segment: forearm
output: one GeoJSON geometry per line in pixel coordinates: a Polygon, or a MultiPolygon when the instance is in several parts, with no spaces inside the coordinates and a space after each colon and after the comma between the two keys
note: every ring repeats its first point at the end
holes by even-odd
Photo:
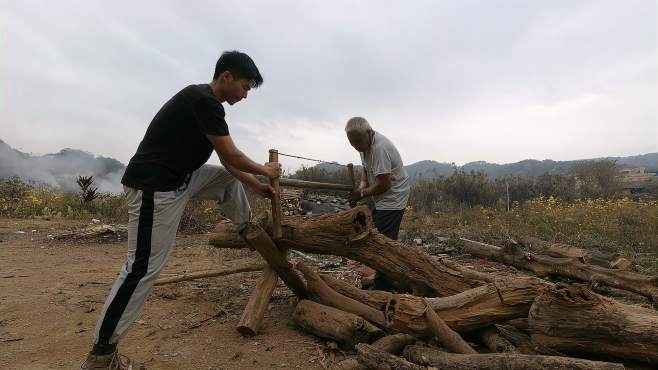
{"type": "MultiPolygon", "coordinates": [[[[244,174],[244,175],[253,174],[268,176],[264,166],[257,163],[252,160],[240,151],[238,151],[234,154],[222,158],[220,154],[220,159],[225,166],[234,176],[247,184],[249,184],[244,181],[237,175],[232,172],[229,168],[230,166],[235,170],[244,174]]],[[[257,182],[256,178],[252,179],[257,182]]]]}
{"type": "Polygon", "coordinates": [[[386,187],[382,185],[375,184],[375,185],[370,186],[363,189],[363,197],[378,195],[383,193],[387,191],[390,187],[386,187]]]}
{"type": "Polygon", "coordinates": [[[251,188],[255,190],[259,190],[259,187],[262,185],[254,175],[239,170],[235,167],[229,164],[225,161],[222,161],[222,163],[227,170],[236,178],[244,184],[251,188]]]}
{"type": "Polygon", "coordinates": [[[390,189],[391,188],[391,184],[385,181],[383,181],[378,178],[377,178],[374,184],[370,186],[363,189],[363,197],[377,195],[384,193],[390,189]]]}

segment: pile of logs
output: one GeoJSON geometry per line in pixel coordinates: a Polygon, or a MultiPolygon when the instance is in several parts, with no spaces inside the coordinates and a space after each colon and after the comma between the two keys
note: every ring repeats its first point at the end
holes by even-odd
{"type": "Polygon", "coordinates": [[[304,189],[285,188],[281,188],[280,193],[280,199],[282,207],[282,211],[283,215],[295,215],[300,214],[301,210],[301,199],[304,189]]]}
{"type": "Polygon", "coordinates": [[[611,369],[658,367],[658,313],[652,306],[627,304],[596,293],[593,286],[606,286],[639,294],[653,303],[658,297],[658,278],[632,271],[631,264],[617,256],[604,256],[562,245],[543,245],[534,253],[525,252],[514,244],[500,247],[463,239],[464,251],[474,256],[494,260],[531,272],[534,276],[517,274],[504,276],[482,272],[445,258],[434,257],[386,238],[376,230],[368,208],[361,206],[340,213],[306,216],[282,217],[279,231],[273,229],[271,218],[264,217],[244,230],[240,238],[230,224],[217,228],[209,243],[219,248],[251,248],[259,252],[267,263],[237,329],[246,336],[256,334],[278,276],[299,299],[292,320],[303,330],[356,351],[356,355],[333,365],[334,369],[611,369]],[[365,290],[344,281],[320,274],[302,263],[292,264],[285,258],[287,249],[307,253],[336,255],[357,261],[389,276],[407,293],[365,290]],[[568,279],[569,283],[555,283],[544,279],[556,276],[568,279]]]}

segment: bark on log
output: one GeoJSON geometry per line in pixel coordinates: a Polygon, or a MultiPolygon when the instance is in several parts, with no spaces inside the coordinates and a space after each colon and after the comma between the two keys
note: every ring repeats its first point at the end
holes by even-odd
{"type": "Polygon", "coordinates": [[[222,222],[222,223],[217,224],[210,236],[209,240],[209,244],[219,248],[223,248],[240,249],[249,247],[243,238],[239,235],[239,231],[233,223],[222,222]]]}
{"type": "MultiPolygon", "coordinates": [[[[513,279],[487,284],[450,297],[426,298],[436,313],[446,322],[449,327],[458,332],[463,333],[487,327],[494,323],[503,322],[511,319],[527,317],[529,309],[542,288],[553,285],[540,279],[532,277],[519,277],[513,279]]],[[[404,294],[393,294],[389,292],[364,290],[359,289],[348,283],[323,275],[322,279],[327,285],[325,289],[329,289],[340,295],[362,303],[378,311],[384,312],[387,324],[394,329],[414,335],[427,336],[432,334],[424,317],[424,304],[422,298],[404,294]]]]}
{"type": "Polygon", "coordinates": [[[446,323],[441,319],[431,307],[429,303],[425,300],[425,316],[427,320],[428,326],[436,338],[439,344],[452,352],[464,354],[473,354],[477,353],[467,342],[462,339],[460,335],[448,327],[446,323]]]}
{"type": "Polygon", "coordinates": [[[298,298],[303,299],[307,297],[306,288],[300,278],[292,268],[290,264],[265,231],[257,225],[249,223],[247,227],[242,231],[241,236],[245,239],[246,243],[258,251],[261,255],[276,272],[283,281],[293,292],[298,298]]]}
{"type": "MultiPolygon", "coordinates": [[[[235,225],[231,222],[220,222],[215,227],[210,235],[209,244],[219,248],[239,249],[246,248],[250,248],[245,241],[239,234],[239,231],[235,225]]],[[[271,212],[267,211],[264,211],[257,214],[253,217],[251,222],[263,228],[268,234],[272,232],[272,225],[273,221],[271,212]]]]}
{"type": "MultiPolygon", "coordinates": [[[[540,279],[529,277],[520,277],[509,280],[500,281],[475,288],[453,296],[427,299],[434,311],[454,330],[461,333],[477,330],[495,323],[502,322],[515,318],[526,317],[529,310],[540,289],[548,284],[540,279]]],[[[424,306],[422,301],[416,296],[404,295],[394,295],[394,301],[386,317],[391,317],[392,327],[401,331],[417,335],[429,335],[427,326],[423,316],[424,306]]]]}
{"type": "Polygon", "coordinates": [[[264,270],[262,275],[257,284],[246,306],[236,329],[244,336],[251,336],[256,335],[261,325],[262,320],[269,304],[270,299],[278,280],[278,274],[268,265],[264,270]]]}
{"type": "Polygon", "coordinates": [[[530,355],[536,355],[538,354],[552,356],[564,356],[564,354],[541,345],[533,343],[529,335],[525,332],[509,324],[495,324],[495,326],[498,330],[500,334],[512,344],[513,344],[520,353],[530,355]]]}
{"type": "Polygon", "coordinates": [[[627,305],[602,296],[581,285],[573,285],[548,289],[536,299],[528,315],[532,342],[566,353],[583,353],[612,356],[658,365],[658,311],[634,305],[627,305]]]}
{"type": "Polygon", "coordinates": [[[224,276],[238,273],[247,272],[260,271],[264,269],[267,265],[261,264],[259,265],[245,266],[232,269],[227,269],[207,271],[195,273],[186,274],[179,276],[172,277],[159,279],[155,281],[154,285],[159,286],[178,282],[187,281],[203,278],[211,277],[224,276]]]}
{"type": "Polygon", "coordinates": [[[297,305],[292,316],[294,322],[304,330],[319,337],[334,340],[347,348],[351,348],[358,343],[364,342],[368,343],[383,336],[384,332],[359,316],[346,312],[308,300],[300,300],[297,305]]]}
{"type": "Polygon", "coordinates": [[[363,289],[367,289],[373,285],[376,272],[375,270],[367,266],[362,266],[357,270],[361,279],[361,288],[363,289]]]}
{"type": "Polygon", "coordinates": [[[633,264],[628,260],[617,253],[607,254],[595,251],[587,250],[566,244],[560,243],[554,243],[531,237],[523,237],[518,240],[523,244],[530,247],[534,246],[539,247],[541,254],[545,254],[554,257],[571,257],[579,259],[583,263],[596,265],[607,268],[614,269],[633,271],[633,264]]]}
{"type": "Polygon", "coordinates": [[[527,317],[523,318],[513,319],[506,322],[506,324],[510,325],[514,327],[519,330],[528,332],[529,328],[528,321],[527,317]]]}
{"type": "Polygon", "coordinates": [[[496,327],[491,327],[486,329],[479,333],[479,337],[482,342],[491,352],[498,353],[518,353],[519,351],[508,340],[504,338],[496,327]]]}
{"type": "Polygon", "coordinates": [[[434,369],[412,363],[400,357],[385,352],[367,344],[362,343],[357,345],[356,344],[356,349],[359,354],[358,361],[369,369],[382,370],[427,370],[434,369]]]}
{"type": "Polygon", "coordinates": [[[539,276],[558,275],[596,284],[601,284],[637,293],[648,298],[653,302],[658,302],[658,277],[641,274],[635,272],[609,269],[598,266],[585,264],[575,258],[563,257],[559,258],[526,252],[515,246],[507,246],[503,248],[462,238],[464,242],[464,251],[473,255],[491,259],[532,271],[539,276]]]}
{"type": "Polygon", "coordinates": [[[406,334],[400,333],[383,337],[372,343],[372,346],[376,348],[392,354],[397,355],[401,354],[404,348],[408,345],[416,343],[417,339],[413,336],[406,334]]]}
{"type": "MultiPolygon", "coordinates": [[[[400,355],[406,346],[416,343],[416,338],[407,334],[396,334],[383,337],[370,344],[375,348],[394,355],[400,355]]],[[[348,358],[329,367],[329,370],[367,370],[368,368],[358,362],[357,358],[348,358]]]]}
{"type": "Polygon", "coordinates": [[[377,310],[384,312],[387,310],[387,306],[392,302],[393,293],[385,291],[359,289],[348,282],[331,277],[333,276],[322,274],[324,275],[320,275],[321,279],[333,290],[342,295],[363,303],[377,310]]]}
{"type": "Polygon", "coordinates": [[[625,369],[622,364],[586,360],[573,358],[553,356],[537,356],[518,354],[473,354],[469,355],[448,353],[436,349],[412,345],[405,348],[403,356],[410,361],[422,365],[435,367],[444,370],[497,370],[501,369],[514,370],[544,370],[563,369],[586,370],[616,370],[625,369]]]}
{"type": "Polygon", "coordinates": [[[430,295],[451,295],[482,284],[481,282],[467,278],[460,272],[425,254],[394,241],[379,233],[374,226],[370,212],[365,205],[338,213],[284,218],[283,238],[277,241],[277,245],[312,253],[323,254],[332,254],[353,259],[385,274],[393,280],[410,287],[419,294],[430,295]]]}

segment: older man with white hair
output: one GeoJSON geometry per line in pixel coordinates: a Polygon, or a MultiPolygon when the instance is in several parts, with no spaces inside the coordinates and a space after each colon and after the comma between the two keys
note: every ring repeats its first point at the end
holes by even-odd
{"type": "MultiPolygon", "coordinates": [[[[409,178],[399,152],[390,140],[380,133],[373,130],[367,120],[361,117],[354,117],[349,119],[345,127],[345,131],[350,144],[360,153],[363,169],[359,188],[350,194],[350,203],[354,204],[365,197],[372,197],[375,204],[373,215],[374,222],[379,232],[394,240],[397,240],[400,226],[410,192],[409,178]]],[[[384,275],[378,272],[375,277],[373,289],[390,289],[389,281],[384,275]]]]}

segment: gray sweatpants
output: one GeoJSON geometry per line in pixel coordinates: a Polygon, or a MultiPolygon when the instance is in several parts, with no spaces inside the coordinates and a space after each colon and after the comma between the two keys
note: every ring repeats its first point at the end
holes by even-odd
{"type": "Polygon", "coordinates": [[[115,343],[124,336],[141,311],[153,286],[154,282],[163,268],[172,248],[181,217],[188,202],[191,198],[216,200],[224,214],[240,228],[248,223],[251,215],[250,207],[241,183],[223,167],[205,165],[191,174],[188,182],[175,191],[159,192],[137,190],[129,187],[124,187],[128,202],[129,219],[128,224],[128,253],[127,258],[107,298],[96,326],[94,343],[99,344],[115,343]]]}

